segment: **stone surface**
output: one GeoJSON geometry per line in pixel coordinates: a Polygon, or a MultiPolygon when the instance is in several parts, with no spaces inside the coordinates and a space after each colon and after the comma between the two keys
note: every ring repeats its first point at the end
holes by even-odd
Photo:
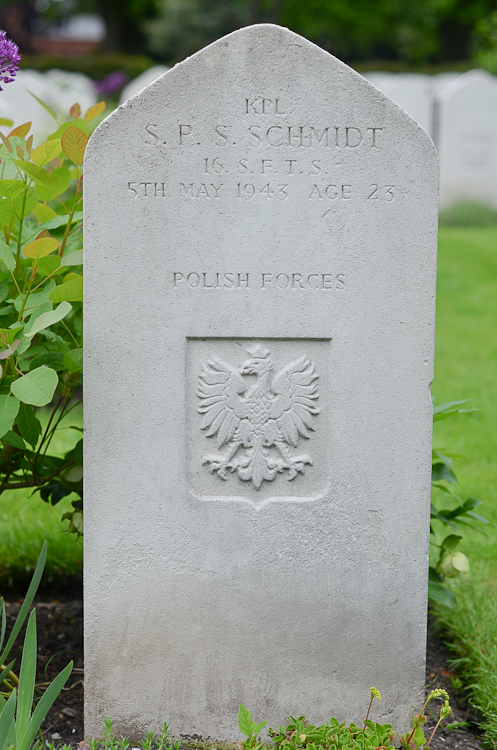
{"type": "Polygon", "coordinates": [[[85,688],[87,737],[102,731],[101,716],[112,715],[118,732],[135,734],[169,720],[172,732],[236,740],[238,702],[274,727],[301,711],[317,723],[334,716],[351,721],[364,719],[372,684],[383,692],[371,715],[406,728],[424,687],[430,484],[437,205],[437,159],[429,137],[407,114],[344,64],[297,35],[276,26],[262,25],[237,31],[182,62],[114,112],[92,135],[85,163],[85,688]]]}
{"type": "Polygon", "coordinates": [[[474,70],[457,77],[438,89],[437,102],[437,126],[435,135],[440,161],[440,206],[445,207],[461,201],[481,202],[497,208],[497,79],[490,74],[480,70],[474,70]]]}

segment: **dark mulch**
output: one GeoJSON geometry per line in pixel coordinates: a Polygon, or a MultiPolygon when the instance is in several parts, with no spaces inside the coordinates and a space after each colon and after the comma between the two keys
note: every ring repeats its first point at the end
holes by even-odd
{"type": "MultiPolygon", "coordinates": [[[[84,738],[83,719],[83,609],[81,600],[47,600],[45,595],[45,601],[36,601],[37,615],[38,657],[37,683],[46,683],[52,680],[70,660],[74,660],[74,668],[68,682],[46,718],[42,728],[45,738],[56,743],[67,743],[76,748],[84,738]]],[[[427,651],[427,690],[440,686],[449,692],[454,712],[444,723],[462,722],[467,725],[462,728],[438,730],[430,747],[435,750],[480,750],[482,746],[478,736],[477,722],[478,718],[467,704],[461,691],[455,690],[450,679],[454,677],[448,665],[449,656],[441,638],[430,621],[427,651]]],[[[7,633],[10,631],[22,601],[11,601],[7,606],[7,633]]],[[[21,649],[23,632],[10,657],[16,659],[16,665],[20,664],[21,649]]],[[[428,738],[437,720],[431,715],[424,728],[428,738]]],[[[431,704],[437,713],[441,702],[437,700],[431,704]]]]}

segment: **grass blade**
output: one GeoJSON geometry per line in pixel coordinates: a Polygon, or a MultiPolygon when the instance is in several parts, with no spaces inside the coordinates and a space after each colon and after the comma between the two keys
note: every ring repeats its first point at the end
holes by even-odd
{"type": "Polygon", "coordinates": [[[26,89],[29,94],[54,118],[57,122],[57,116],[55,112],[43,101],[33,93],[30,91],[26,89]]]}
{"type": "Polygon", "coordinates": [[[6,629],[6,615],[5,604],[2,596],[0,599],[1,615],[1,622],[0,645],[0,651],[3,645],[6,629]]]}
{"type": "Polygon", "coordinates": [[[36,674],[36,657],[37,653],[36,630],[36,611],[34,608],[30,615],[28,623],[22,655],[21,667],[19,677],[16,725],[17,745],[19,746],[25,733],[31,718],[31,709],[33,701],[34,689],[36,674]]]}
{"type": "Polygon", "coordinates": [[[64,686],[71,673],[73,666],[72,660],[55,679],[47,689],[39,701],[34,711],[30,722],[22,740],[15,750],[30,750],[31,744],[45,717],[64,686]]]}
{"type": "Polygon", "coordinates": [[[16,704],[16,692],[15,689],[4,706],[0,716],[0,750],[4,750],[5,746],[6,746],[14,715],[16,704]]]}
{"type": "Polygon", "coordinates": [[[4,663],[24,622],[37,590],[42,576],[47,554],[47,545],[45,540],[27,593],[18,615],[12,631],[4,650],[0,656],[0,664],[4,663]]]}

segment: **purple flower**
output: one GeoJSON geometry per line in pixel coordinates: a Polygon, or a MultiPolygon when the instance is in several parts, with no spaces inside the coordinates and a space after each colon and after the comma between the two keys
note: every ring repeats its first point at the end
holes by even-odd
{"type": "Polygon", "coordinates": [[[125,72],[117,70],[109,74],[101,81],[94,82],[94,87],[99,95],[112,95],[121,89],[127,82],[129,77],[125,72]]]}
{"type": "MultiPolygon", "coordinates": [[[[14,42],[8,39],[4,30],[0,30],[0,82],[7,83],[12,82],[19,68],[19,64],[21,57],[18,47],[14,42]]],[[[0,91],[4,90],[0,85],[0,91]]]]}

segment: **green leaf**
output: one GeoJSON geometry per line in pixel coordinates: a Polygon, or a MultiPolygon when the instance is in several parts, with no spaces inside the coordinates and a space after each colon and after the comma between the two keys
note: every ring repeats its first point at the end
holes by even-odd
{"type": "MultiPolygon", "coordinates": [[[[12,127],[13,123],[13,121],[9,119],[5,118],[0,118],[0,126],[12,127]]],[[[96,106],[98,105],[93,105],[96,106]]]]}
{"type": "Polygon", "coordinates": [[[29,370],[33,370],[40,366],[45,365],[49,366],[57,372],[63,371],[67,369],[64,364],[64,355],[60,352],[47,352],[34,357],[29,364],[29,370]]]}
{"type": "Polygon", "coordinates": [[[4,328],[0,328],[0,342],[4,345],[11,345],[17,336],[18,332],[25,326],[21,323],[17,323],[11,328],[6,329],[4,328]]]}
{"type": "Polygon", "coordinates": [[[13,628],[7,643],[0,657],[0,664],[5,663],[7,657],[14,643],[28,613],[37,590],[42,576],[47,554],[47,544],[45,540],[42,548],[31,582],[13,628]]]}
{"type": "Polygon", "coordinates": [[[41,426],[39,421],[36,417],[33,408],[29,405],[22,403],[21,402],[16,423],[24,440],[34,447],[36,444],[41,433],[41,426]]]}
{"type": "Polygon", "coordinates": [[[69,253],[62,258],[62,265],[67,267],[72,266],[77,266],[82,265],[83,261],[83,248],[69,253]]]}
{"type": "Polygon", "coordinates": [[[36,218],[40,223],[46,222],[58,215],[53,209],[46,205],[42,203],[38,203],[32,210],[32,212],[36,218]]]}
{"type": "Polygon", "coordinates": [[[60,266],[61,260],[58,255],[50,255],[38,260],[37,264],[37,273],[43,277],[48,276],[55,272],[60,266]]]}
{"type": "Polygon", "coordinates": [[[69,170],[64,166],[50,171],[50,187],[47,186],[40,183],[37,183],[35,188],[36,194],[41,201],[47,201],[52,200],[55,196],[59,196],[68,189],[71,181],[69,170]]]}
{"type": "MultiPolygon", "coordinates": [[[[53,229],[58,228],[62,226],[66,226],[70,218],[70,214],[62,214],[52,218],[44,223],[39,227],[39,231],[53,229]]],[[[73,224],[82,221],[83,215],[83,211],[75,212],[70,223],[73,224]]]]}
{"type": "Polygon", "coordinates": [[[19,400],[9,395],[0,395],[0,438],[4,436],[12,427],[17,416],[20,407],[19,400]]]}
{"type": "Polygon", "coordinates": [[[419,746],[425,744],[426,740],[422,729],[418,726],[414,732],[412,739],[414,740],[415,744],[419,746]]]}
{"type": "Polygon", "coordinates": [[[8,245],[2,240],[0,240],[0,259],[5,265],[9,271],[14,271],[15,267],[15,259],[12,251],[8,245]]]}
{"type": "Polygon", "coordinates": [[[49,710],[60,693],[71,673],[73,666],[72,660],[61,673],[55,678],[51,684],[45,691],[38,703],[33,713],[31,720],[18,748],[15,750],[30,750],[33,740],[49,710]]]}
{"type": "Polygon", "coordinates": [[[450,467],[448,467],[446,463],[438,462],[432,465],[432,482],[446,481],[450,483],[454,483],[458,481],[456,476],[450,467]]]}
{"type": "Polygon", "coordinates": [[[429,601],[441,604],[449,608],[453,608],[456,603],[456,598],[452,592],[442,584],[434,581],[429,581],[428,586],[428,595],[429,601]]]}
{"type": "Polygon", "coordinates": [[[64,354],[64,364],[67,369],[72,372],[77,372],[82,371],[83,367],[83,348],[71,350],[64,354]]]}
{"type": "Polygon", "coordinates": [[[62,147],[59,139],[55,138],[40,145],[32,151],[30,157],[33,162],[40,167],[54,159],[60,154],[62,147]]]}
{"type": "Polygon", "coordinates": [[[27,450],[26,449],[26,445],[23,440],[15,431],[9,430],[2,438],[2,442],[13,447],[23,451],[27,450]]]}
{"type": "Polygon", "coordinates": [[[241,733],[247,736],[251,736],[256,726],[257,726],[253,720],[251,712],[240,703],[239,707],[238,718],[238,723],[239,729],[241,733]]]}
{"type": "Polygon", "coordinates": [[[83,298],[83,280],[81,276],[77,278],[74,278],[55,287],[50,293],[50,298],[54,303],[65,301],[81,301],[83,298]]]}
{"type": "Polygon", "coordinates": [[[50,403],[58,384],[58,376],[56,372],[50,368],[45,366],[41,366],[30,372],[21,376],[11,384],[11,391],[21,402],[37,406],[44,406],[50,403]]]}
{"type": "Polygon", "coordinates": [[[25,333],[26,338],[31,338],[37,334],[40,330],[45,329],[63,319],[72,309],[72,305],[66,301],[60,303],[55,310],[43,313],[43,314],[36,318],[33,324],[30,328],[29,332],[25,333]]]}
{"type": "Polygon", "coordinates": [[[25,733],[31,717],[31,708],[33,701],[36,672],[36,658],[37,654],[36,633],[36,611],[34,608],[29,617],[25,638],[22,655],[21,667],[19,677],[17,714],[16,719],[16,728],[17,744],[19,745],[25,733]]]}
{"type": "Polygon", "coordinates": [[[14,690],[0,713],[0,748],[5,748],[9,734],[14,718],[14,714],[16,706],[17,697],[16,690],[14,690]]]}

